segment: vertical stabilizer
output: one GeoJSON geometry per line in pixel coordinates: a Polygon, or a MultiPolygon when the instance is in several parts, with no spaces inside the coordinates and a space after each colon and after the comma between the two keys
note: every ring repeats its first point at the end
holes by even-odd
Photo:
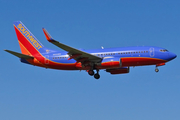
{"type": "Polygon", "coordinates": [[[37,54],[43,53],[45,50],[44,46],[40,43],[36,37],[31,33],[21,21],[16,21],[15,23],[14,21],[14,26],[18,40],[21,50],[22,53],[24,54],[33,56],[37,54]]]}

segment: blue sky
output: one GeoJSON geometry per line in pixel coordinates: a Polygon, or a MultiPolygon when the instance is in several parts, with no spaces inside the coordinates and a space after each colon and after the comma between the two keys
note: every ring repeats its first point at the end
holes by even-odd
{"type": "Polygon", "coordinates": [[[129,74],[121,75],[111,75],[102,70],[100,72],[101,76],[101,80],[96,80],[83,71],[63,71],[40,68],[20,63],[19,59],[3,51],[3,49],[8,49],[20,52],[20,50],[13,26],[13,21],[21,20],[38,39],[45,46],[54,49],[60,49],[55,46],[47,42],[41,28],[45,27],[56,40],[76,48],[95,49],[104,46],[104,48],[116,47],[137,46],[149,45],[163,47],[179,55],[180,35],[179,33],[180,29],[180,1],[176,0],[135,0],[78,0],[56,0],[52,1],[44,0],[35,0],[25,1],[21,0],[15,1],[10,1],[0,0],[0,26],[0,32],[1,36],[0,45],[0,59],[1,63],[0,72],[0,120],[37,120],[41,119],[46,120],[97,120],[101,119],[106,120],[125,120],[129,119],[134,120],[179,120],[180,104],[180,90],[179,57],[163,66],[159,68],[159,73],[155,73],[155,66],[137,67],[131,68],[129,74]]]}

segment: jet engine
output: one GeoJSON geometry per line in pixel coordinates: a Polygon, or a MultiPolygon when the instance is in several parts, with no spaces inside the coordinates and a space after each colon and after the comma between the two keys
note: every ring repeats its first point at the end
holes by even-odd
{"type": "Polygon", "coordinates": [[[107,58],[103,59],[100,65],[100,68],[104,69],[108,69],[119,68],[121,67],[121,59],[119,58],[107,58]]]}

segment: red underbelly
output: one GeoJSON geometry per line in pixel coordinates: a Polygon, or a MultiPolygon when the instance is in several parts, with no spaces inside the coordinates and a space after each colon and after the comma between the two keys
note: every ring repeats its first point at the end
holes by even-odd
{"type": "Polygon", "coordinates": [[[155,65],[161,63],[168,62],[165,60],[154,58],[139,57],[133,57],[131,58],[121,58],[122,66],[122,67],[127,66],[136,66],[151,65],[155,65]]]}

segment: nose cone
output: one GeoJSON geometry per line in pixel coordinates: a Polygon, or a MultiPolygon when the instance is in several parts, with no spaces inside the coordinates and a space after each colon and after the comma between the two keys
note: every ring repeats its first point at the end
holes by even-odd
{"type": "Polygon", "coordinates": [[[169,53],[169,60],[172,60],[176,58],[177,56],[177,55],[173,53],[169,53]]]}

